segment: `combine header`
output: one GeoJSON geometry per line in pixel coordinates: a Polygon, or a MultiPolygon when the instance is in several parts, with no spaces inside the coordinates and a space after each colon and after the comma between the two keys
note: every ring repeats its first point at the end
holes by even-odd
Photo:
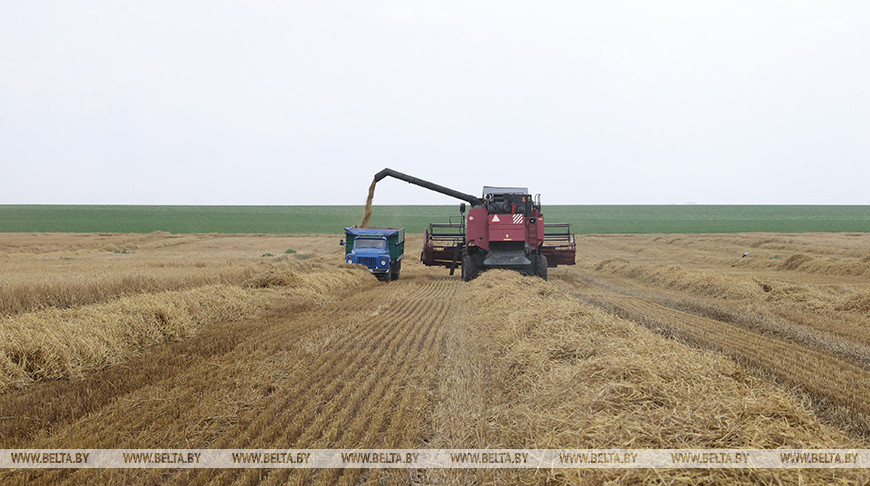
{"type": "Polygon", "coordinates": [[[482,197],[473,196],[404,174],[387,168],[375,175],[375,182],[391,177],[465,201],[460,205],[461,221],[446,223],[431,223],[426,231],[421,260],[426,266],[443,266],[449,268],[451,276],[459,266],[463,281],[471,280],[487,269],[499,268],[516,270],[526,275],[536,275],[546,280],[548,267],[575,264],[576,245],[568,223],[545,224],[540,202],[540,195],[532,197],[527,189],[522,187],[484,187],[482,197]],[[470,205],[467,218],[465,202],[470,205]]]}

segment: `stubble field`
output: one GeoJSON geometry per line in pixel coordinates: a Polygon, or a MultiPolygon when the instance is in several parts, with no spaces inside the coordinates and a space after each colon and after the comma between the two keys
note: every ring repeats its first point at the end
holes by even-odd
{"type": "MultiPolygon", "coordinates": [[[[551,269],[549,282],[494,270],[469,283],[418,263],[421,236],[409,234],[401,280],[382,284],[364,270],[343,265],[337,236],[153,235],[86,234],[0,234],[0,448],[869,448],[870,424],[870,234],[619,235],[578,237],[578,266],[551,269]]],[[[136,482],[150,484],[275,484],[440,483],[445,484],[658,482],[693,484],[709,482],[757,483],[838,482],[862,484],[870,478],[861,470],[355,470],[146,470],[0,471],[3,483],[136,482]]]]}

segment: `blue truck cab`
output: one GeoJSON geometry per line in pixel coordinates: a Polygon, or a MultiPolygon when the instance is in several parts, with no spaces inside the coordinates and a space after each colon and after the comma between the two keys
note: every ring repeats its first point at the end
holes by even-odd
{"type": "Polygon", "coordinates": [[[346,227],[345,232],[346,237],[345,248],[345,261],[350,264],[358,264],[366,266],[379,280],[388,282],[399,278],[404,252],[405,232],[404,228],[368,228],[346,227]]]}

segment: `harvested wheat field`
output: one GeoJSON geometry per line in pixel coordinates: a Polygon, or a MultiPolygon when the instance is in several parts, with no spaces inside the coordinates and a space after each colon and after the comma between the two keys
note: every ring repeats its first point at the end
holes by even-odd
{"type": "MultiPolygon", "coordinates": [[[[273,236],[1,234],[0,243],[0,448],[29,449],[436,448],[870,448],[870,234],[578,236],[577,266],[551,269],[549,282],[504,271],[487,272],[471,283],[418,263],[421,235],[409,235],[401,280],[382,284],[365,270],[344,265],[337,236],[273,236]]],[[[105,482],[159,484],[415,484],[738,483],[867,483],[867,470],[781,469],[558,469],[548,470],[232,469],[0,470],[3,484],[105,482]]]]}

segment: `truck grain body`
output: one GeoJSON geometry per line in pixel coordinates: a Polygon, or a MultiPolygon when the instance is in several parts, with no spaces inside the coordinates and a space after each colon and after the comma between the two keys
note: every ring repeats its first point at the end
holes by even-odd
{"type": "Polygon", "coordinates": [[[380,280],[388,282],[399,278],[402,260],[404,256],[405,228],[368,228],[346,227],[345,259],[348,264],[360,264],[365,266],[380,280]]]}

